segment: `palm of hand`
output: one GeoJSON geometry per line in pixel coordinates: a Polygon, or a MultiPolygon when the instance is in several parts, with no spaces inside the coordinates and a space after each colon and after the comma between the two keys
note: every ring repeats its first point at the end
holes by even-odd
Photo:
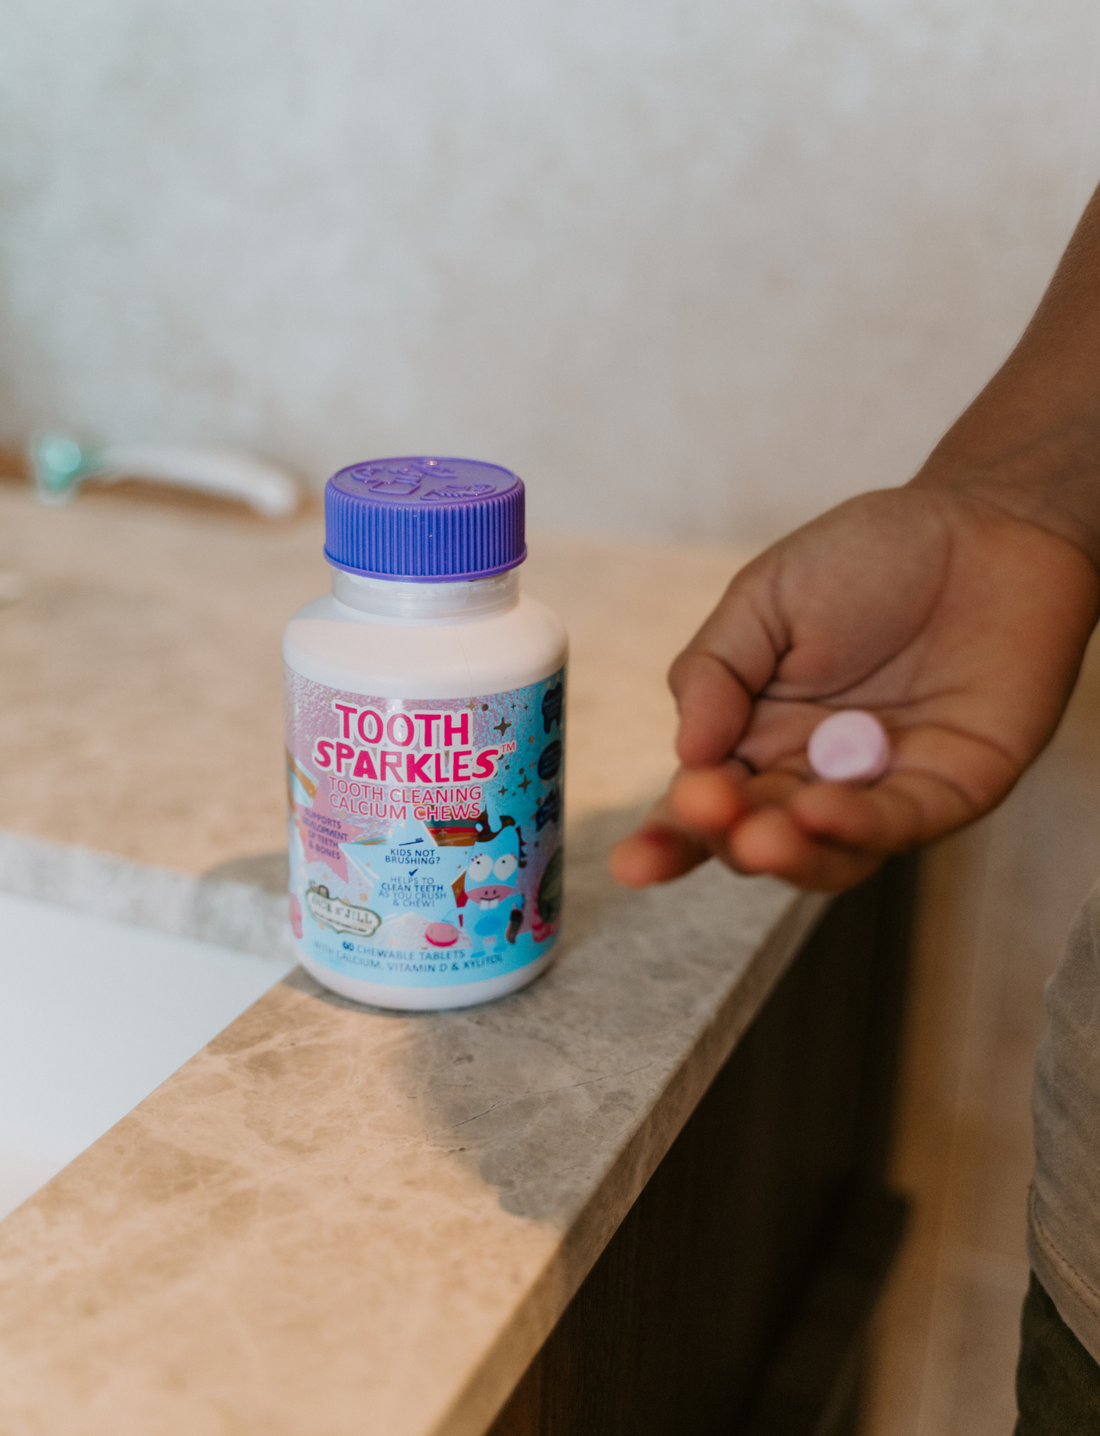
{"type": "Polygon", "coordinates": [[[910,488],[862,496],[832,511],[771,549],[736,577],[718,607],[673,667],[670,680],[682,713],[677,749],[686,770],[638,837],[621,846],[615,866],[626,882],[672,877],[714,852],[742,870],[774,872],[810,887],[836,888],[858,881],[887,854],[946,833],[985,812],[1002,798],[1049,738],[1068,698],[1096,612],[1098,584],[1094,567],[1077,548],[1036,525],[955,495],[910,488]],[[876,712],[892,735],[890,772],[870,787],[816,781],[804,753],[810,732],[828,712],[855,707],[876,712]]]}

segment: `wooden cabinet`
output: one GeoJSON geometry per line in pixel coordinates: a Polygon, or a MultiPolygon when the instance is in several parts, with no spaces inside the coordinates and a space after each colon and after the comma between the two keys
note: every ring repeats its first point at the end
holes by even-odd
{"type": "Polygon", "coordinates": [[[904,1224],[904,1201],[885,1186],[918,864],[914,857],[893,860],[866,883],[831,904],[680,1134],[493,1424],[489,1436],[835,1436],[856,1430],[862,1347],[866,1325],[904,1224]]]}

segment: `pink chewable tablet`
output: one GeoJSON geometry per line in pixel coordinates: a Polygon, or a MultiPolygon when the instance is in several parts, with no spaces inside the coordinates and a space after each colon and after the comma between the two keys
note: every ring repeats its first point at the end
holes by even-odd
{"type": "Polygon", "coordinates": [[[425,937],[429,944],[436,947],[451,947],[457,942],[459,936],[458,929],[448,922],[434,922],[427,925],[425,932],[425,937]]]}
{"type": "Polygon", "coordinates": [[[819,777],[830,781],[872,780],[882,775],[889,765],[890,747],[887,733],[879,721],[870,713],[860,710],[843,710],[829,716],[816,726],[809,740],[807,751],[810,764],[819,777]]]}

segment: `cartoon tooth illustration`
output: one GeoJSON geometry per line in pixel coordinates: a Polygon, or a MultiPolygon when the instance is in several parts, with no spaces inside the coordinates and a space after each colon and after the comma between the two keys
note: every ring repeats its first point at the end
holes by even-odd
{"type": "Polygon", "coordinates": [[[513,944],[523,921],[523,912],[526,900],[515,881],[518,870],[526,866],[522,834],[511,817],[501,816],[499,829],[493,833],[487,812],[483,812],[477,822],[477,835],[468,864],[453,885],[457,909],[461,911],[472,904],[476,909],[466,921],[466,913],[461,914],[464,924],[487,947],[492,948],[501,936],[513,944]]]}

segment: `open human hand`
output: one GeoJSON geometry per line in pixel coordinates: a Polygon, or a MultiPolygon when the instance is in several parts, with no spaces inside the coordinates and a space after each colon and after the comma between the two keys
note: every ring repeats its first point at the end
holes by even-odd
{"type": "Polygon", "coordinates": [[[639,830],[619,844],[610,858],[613,876],[631,887],[672,879],[714,854],[742,872],[775,874],[807,888],[837,891],[861,880],[888,855],[950,832],[985,813],[1004,797],[1051,736],[1069,697],[1100,602],[1100,582],[1091,560],[1071,541],[962,490],[917,485],[861,495],[793,533],[738,573],[714,611],[671,668],[669,681],[681,713],[676,746],[682,768],[639,830]],[[805,750],[812,730],[830,712],[854,707],[872,712],[890,733],[891,757],[887,772],[871,785],[820,781],[809,766],[805,750]]]}

